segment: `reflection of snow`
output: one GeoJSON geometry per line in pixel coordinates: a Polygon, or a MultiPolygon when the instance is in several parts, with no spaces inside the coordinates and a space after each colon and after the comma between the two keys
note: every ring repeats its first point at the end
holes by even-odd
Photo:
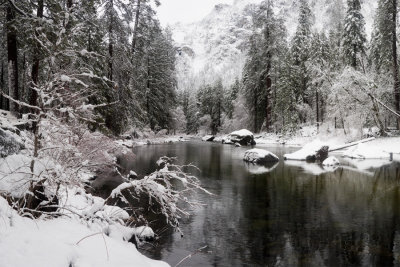
{"type": "Polygon", "coordinates": [[[289,166],[298,167],[302,168],[305,171],[303,172],[309,173],[315,175],[319,175],[324,173],[333,172],[337,169],[338,169],[338,166],[324,166],[314,163],[308,163],[304,161],[300,161],[288,160],[290,161],[285,161],[285,164],[289,166]]]}
{"type": "Polygon", "coordinates": [[[279,164],[279,162],[275,162],[277,163],[272,163],[264,165],[246,164],[246,167],[249,173],[254,174],[262,174],[272,172],[279,164]]]}
{"type": "Polygon", "coordinates": [[[344,160],[350,164],[352,166],[360,170],[364,170],[377,169],[382,167],[386,165],[390,165],[392,163],[388,160],[382,159],[368,159],[364,160],[356,159],[344,158],[344,160]]]}

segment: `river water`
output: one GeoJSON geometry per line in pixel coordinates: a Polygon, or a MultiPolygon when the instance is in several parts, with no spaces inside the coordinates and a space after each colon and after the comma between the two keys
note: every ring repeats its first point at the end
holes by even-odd
{"type": "MultiPolygon", "coordinates": [[[[178,233],[162,232],[158,241],[141,252],[152,258],[163,260],[174,266],[182,259],[202,247],[208,246],[183,262],[181,266],[360,266],[383,266],[400,265],[400,164],[376,161],[349,161],[339,158],[343,166],[332,172],[328,172],[318,165],[296,162],[280,162],[274,166],[255,166],[244,163],[242,157],[247,148],[220,144],[193,141],[182,143],[138,147],[133,149],[137,157],[134,161],[125,163],[126,167],[133,169],[140,175],[147,175],[156,169],[155,163],[161,156],[178,157],[177,163],[182,164],[192,163],[201,169],[196,174],[200,179],[203,186],[214,194],[213,196],[199,193],[191,195],[194,199],[202,201],[204,206],[195,209],[192,216],[182,219],[181,226],[183,237],[178,233]]],[[[263,147],[281,157],[297,149],[280,146],[263,147]]]]}

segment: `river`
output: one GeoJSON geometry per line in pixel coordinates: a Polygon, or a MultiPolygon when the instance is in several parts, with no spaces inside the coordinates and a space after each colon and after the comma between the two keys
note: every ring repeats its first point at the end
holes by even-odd
{"type": "MultiPolygon", "coordinates": [[[[201,201],[204,205],[194,210],[189,218],[183,218],[180,227],[184,237],[178,233],[168,232],[159,233],[161,238],[141,252],[152,258],[163,260],[174,266],[182,259],[202,247],[208,246],[183,262],[181,266],[350,266],[383,266],[400,265],[400,164],[375,161],[354,162],[339,158],[343,166],[332,172],[327,172],[316,164],[280,161],[277,165],[260,167],[244,163],[242,159],[244,153],[248,148],[196,141],[171,144],[136,147],[133,152],[138,156],[135,160],[123,162],[126,167],[134,170],[139,176],[148,174],[156,169],[155,162],[162,156],[177,157],[177,164],[195,164],[201,171],[196,173],[203,186],[215,195],[210,196],[200,192],[192,195],[194,199],[201,201]]],[[[280,146],[263,147],[281,157],[297,149],[280,146]]]]}

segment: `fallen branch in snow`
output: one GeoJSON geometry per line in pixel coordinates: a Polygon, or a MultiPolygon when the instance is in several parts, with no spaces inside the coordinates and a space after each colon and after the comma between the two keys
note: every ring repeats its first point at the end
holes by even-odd
{"type": "Polygon", "coordinates": [[[203,250],[207,248],[208,247],[207,245],[198,249],[194,252],[184,258],[179,262],[174,266],[176,267],[180,265],[186,260],[199,253],[203,250]]]}
{"type": "Polygon", "coordinates": [[[339,146],[337,146],[329,150],[329,152],[332,152],[340,150],[354,146],[358,145],[359,144],[368,142],[372,141],[376,139],[375,137],[370,137],[372,138],[369,138],[354,142],[346,144],[339,146]]]}

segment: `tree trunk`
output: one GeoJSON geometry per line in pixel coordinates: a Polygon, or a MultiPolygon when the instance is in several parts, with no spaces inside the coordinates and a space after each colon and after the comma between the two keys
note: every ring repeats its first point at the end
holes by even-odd
{"type": "MultiPolygon", "coordinates": [[[[39,71],[40,65],[40,53],[39,44],[35,44],[35,46],[33,58],[33,62],[31,74],[30,96],[30,98],[29,102],[31,106],[37,106],[37,100],[38,96],[37,92],[35,88],[38,84],[39,71]]],[[[37,18],[43,18],[44,1],[45,0],[38,0],[37,18]]],[[[35,34],[39,34],[36,32],[35,30],[35,34]]],[[[36,112],[32,110],[31,112],[36,112]]]]}
{"type": "Polygon", "coordinates": [[[352,66],[355,70],[357,67],[357,50],[356,45],[353,45],[353,51],[352,62],[352,66]]]}
{"type": "Polygon", "coordinates": [[[318,126],[320,121],[319,112],[319,93],[317,88],[316,93],[316,116],[317,124],[318,126]]]}
{"type": "MultiPolygon", "coordinates": [[[[393,5],[392,24],[392,45],[393,67],[394,89],[394,96],[395,108],[396,112],[400,114],[400,84],[398,75],[399,75],[398,71],[397,50],[397,34],[396,30],[397,22],[397,0],[392,0],[393,5]]],[[[400,129],[400,118],[397,118],[397,129],[400,129]]]]}
{"type": "MultiPolygon", "coordinates": [[[[18,57],[17,42],[17,38],[16,31],[14,23],[15,17],[15,12],[12,6],[8,3],[6,15],[7,25],[7,40],[8,62],[8,78],[9,96],[16,100],[19,100],[18,71],[18,57]]],[[[15,102],[11,101],[10,102],[9,108],[11,112],[18,113],[19,107],[15,102]]]]}
{"type": "Polygon", "coordinates": [[[146,97],[146,104],[147,114],[149,119],[150,127],[153,131],[155,127],[155,125],[153,125],[153,122],[150,110],[150,92],[151,88],[150,75],[151,75],[150,70],[150,59],[148,56],[147,61],[147,80],[146,97]]]}
{"type": "Polygon", "coordinates": [[[254,132],[257,133],[258,131],[257,115],[258,112],[257,103],[258,105],[257,100],[257,93],[258,95],[257,91],[256,94],[254,96],[254,132]]]}
{"type": "Polygon", "coordinates": [[[109,9],[110,14],[109,31],[109,48],[108,46],[109,54],[109,63],[108,61],[109,69],[109,73],[108,77],[112,82],[113,78],[113,41],[114,43],[113,34],[113,12],[114,14],[113,5],[113,0],[110,0],[110,11],[109,9]]]}
{"type": "Polygon", "coordinates": [[[265,125],[266,131],[269,131],[270,130],[271,122],[271,105],[270,100],[271,92],[272,82],[270,74],[271,68],[271,56],[269,55],[267,59],[268,60],[267,65],[266,87],[266,91],[265,106],[266,104],[265,111],[265,125]]]}
{"type": "MultiPolygon", "coordinates": [[[[4,92],[4,65],[2,60],[1,64],[0,75],[0,88],[1,92],[4,92]]],[[[4,100],[3,96],[0,93],[0,109],[5,109],[4,100]]]]}
{"type": "Polygon", "coordinates": [[[132,54],[134,54],[136,50],[137,33],[139,20],[140,16],[141,0],[137,0],[137,7],[135,17],[135,21],[133,33],[132,44],[132,54]]]}

